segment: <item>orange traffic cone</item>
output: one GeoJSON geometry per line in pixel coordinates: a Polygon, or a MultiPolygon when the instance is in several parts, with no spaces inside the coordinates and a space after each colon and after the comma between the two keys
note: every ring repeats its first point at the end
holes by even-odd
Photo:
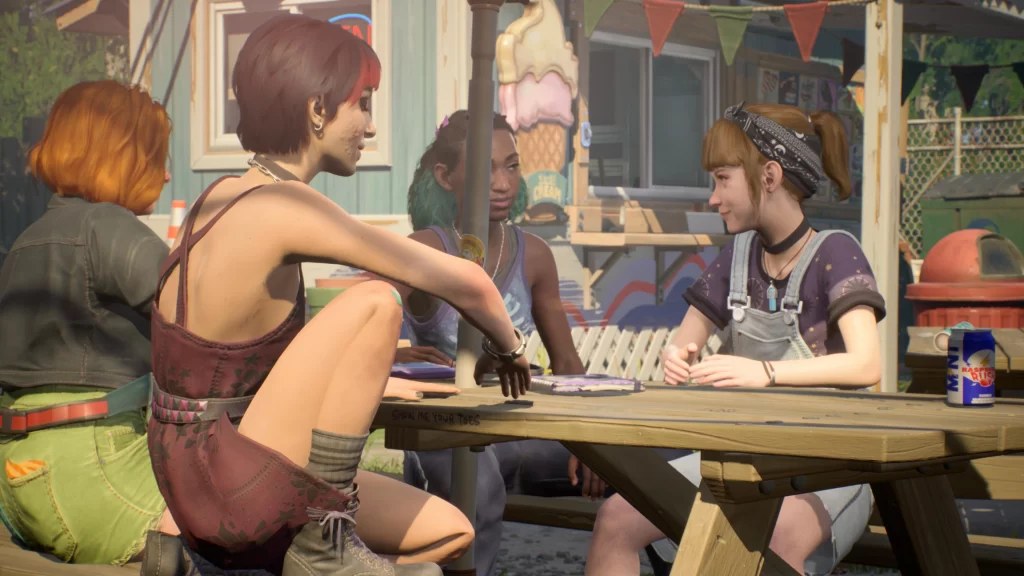
{"type": "Polygon", "coordinates": [[[169,245],[173,246],[179,229],[182,225],[186,217],[187,209],[187,205],[185,200],[174,200],[172,203],[171,215],[167,235],[167,241],[169,245]]]}

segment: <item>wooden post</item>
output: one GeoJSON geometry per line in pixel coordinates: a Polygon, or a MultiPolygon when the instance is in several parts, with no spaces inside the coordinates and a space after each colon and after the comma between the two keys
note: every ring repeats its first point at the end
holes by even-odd
{"type": "Polygon", "coordinates": [[[962,109],[959,107],[954,107],[954,136],[953,149],[954,175],[958,176],[961,175],[961,157],[962,135],[962,109]]]}
{"type": "Polygon", "coordinates": [[[898,293],[899,187],[899,168],[898,139],[900,130],[903,15],[903,6],[895,0],[878,0],[865,6],[865,48],[864,171],[862,209],[862,247],[870,263],[887,308],[886,318],[879,324],[882,369],[881,388],[882,392],[896,392],[898,379],[898,293]]]}
{"type": "MultiPolygon", "coordinates": [[[[573,176],[573,189],[570,196],[572,205],[568,207],[569,221],[569,238],[578,228],[579,208],[589,195],[589,147],[584,147],[582,141],[582,123],[589,123],[589,57],[590,53],[589,40],[584,32],[585,0],[568,0],[568,20],[571,27],[569,37],[578,60],[578,77],[577,84],[578,92],[575,115],[577,124],[572,143],[574,150],[574,160],[571,168],[573,176]]],[[[587,295],[584,300],[589,300],[587,295]]]]}

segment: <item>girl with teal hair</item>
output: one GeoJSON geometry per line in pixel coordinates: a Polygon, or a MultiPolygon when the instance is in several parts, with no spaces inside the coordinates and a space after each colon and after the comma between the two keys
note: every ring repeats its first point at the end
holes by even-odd
{"type": "MultiPolygon", "coordinates": [[[[495,114],[493,124],[489,226],[485,270],[498,286],[513,324],[525,334],[538,331],[550,356],[552,372],[563,375],[584,374],[584,368],[574,346],[560,296],[557,268],[551,250],[541,238],[525,232],[515,222],[524,214],[527,202],[525,182],[521,176],[514,132],[503,116],[495,114]]],[[[582,470],[582,490],[577,476],[568,477],[570,454],[559,442],[529,440],[490,445],[478,458],[475,563],[478,576],[494,575],[501,534],[507,486],[515,486],[525,494],[540,496],[603,495],[605,484],[588,470],[582,470]]],[[[465,191],[465,145],[470,117],[463,109],[446,118],[419,163],[409,190],[408,207],[415,232],[409,237],[450,254],[460,253],[461,236],[459,230],[460,207],[465,191]]],[[[404,303],[404,319],[413,347],[398,349],[395,362],[425,361],[452,366],[455,357],[458,311],[426,293],[396,284],[404,303]]],[[[450,499],[451,450],[406,453],[404,468],[406,482],[444,498],[450,499]]]]}

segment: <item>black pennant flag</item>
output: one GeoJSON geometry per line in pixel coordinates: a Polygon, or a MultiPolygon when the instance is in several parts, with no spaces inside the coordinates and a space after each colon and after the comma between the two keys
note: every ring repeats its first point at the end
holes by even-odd
{"type": "Polygon", "coordinates": [[[973,106],[975,98],[985,77],[989,71],[989,65],[974,65],[970,66],[951,66],[950,69],[959,91],[960,91],[966,111],[969,112],[973,106]]]}
{"type": "Polygon", "coordinates": [[[913,90],[919,78],[927,70],[927,64],[918,61],[908,60],[903,60],[902,67],[901,104],[906,102],[910,94],[913,90]]]}
{"type": "Polygon", "coordinates": [[[865,62],[864,46],[858,44],[846,38],[841,38],[842,49],[843,71],[843,86],[848,85],[855,73],[862,67],[865,62]]]}

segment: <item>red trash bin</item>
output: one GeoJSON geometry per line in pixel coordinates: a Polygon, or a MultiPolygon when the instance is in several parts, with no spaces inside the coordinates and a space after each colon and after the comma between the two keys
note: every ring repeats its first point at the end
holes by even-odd
{"type": "Polygon", "coordinates": [[[922,264],[919,282],[907,286],[906,298],[914,302],[916,326],[950,327],[960,322],[969,322],[976,327],[993,328],[1024,328],[1024,258],[1016,246],[1006,238],[986,230],[968,229],[954,232],[941,239],[928,253],[922,264]]]}

